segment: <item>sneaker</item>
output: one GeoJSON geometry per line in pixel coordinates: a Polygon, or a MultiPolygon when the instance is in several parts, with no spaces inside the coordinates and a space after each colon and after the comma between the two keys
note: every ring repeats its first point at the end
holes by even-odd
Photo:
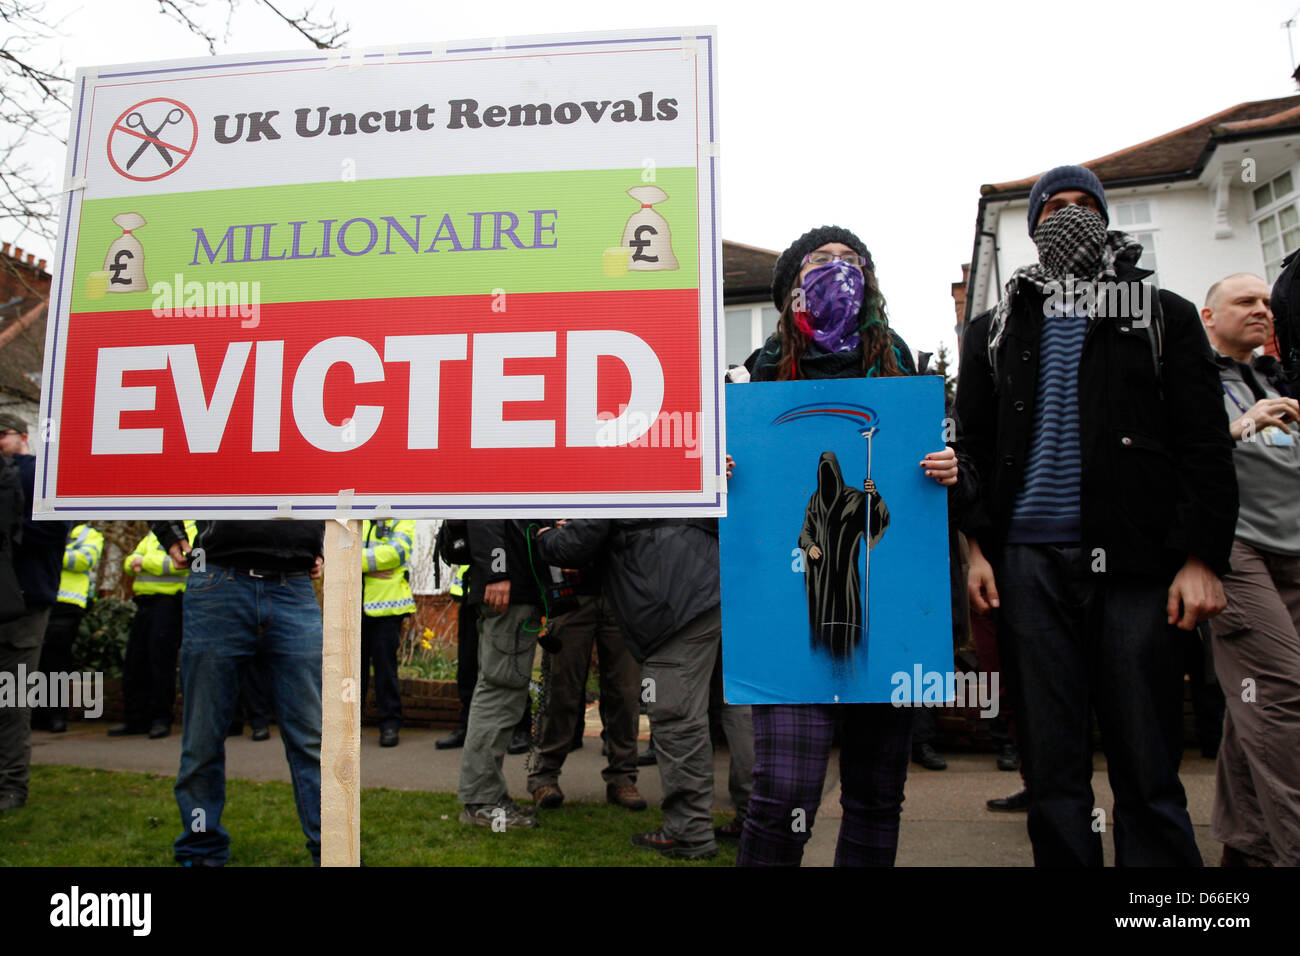
{"type": "Polygon", "coordinates": [[[545,784],[538,787],[532,794],[534,804],[538,807],[544,809],[555,809],[562,805],[565,797],[557,784],[545,784]]]}
{"type": "Polygon", "coordinates": [[[737,815],[727,822],[714,828],[715,840],[732,841],[739,841],[743,830],[744,818],[737,815]]]}
{"type": "Polygon", "coordinates": [[[466,805],[462,810],[459,819],[462,824],[479,826],[497,830],[536,828],[538,824],[536,817],[506,798],[497,805],[466,805]]]}
{"type": "Polygon", "coordinates": [[[669,837],[662,828],[653,832],[634,834],[631,838],[631,843],[634,847],[654,850],[669,858],[679,858],[698,859],[711,858],[717,855],[717,847],[715,842],[685,843],[669,837]]]}
{"type": "Polygon", "coordinates": [[[617,785],[612,783],[607,785],[606,798],[608,803],[620,806],[634,812],[644,811],[647,807],[647,803],[634,784],[617,785]]]}

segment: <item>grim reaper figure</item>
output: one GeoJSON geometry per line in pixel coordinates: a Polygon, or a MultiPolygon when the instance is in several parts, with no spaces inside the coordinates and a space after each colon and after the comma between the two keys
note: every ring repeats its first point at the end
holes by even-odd
{"type": "MultiPolygon", "coordinates": [[[[810,498],[805,513],[805,520],[798,542],[805,555],[806,586],[812,648],[827,651],[836,659],[848,658],[860,641],[866,609],[862,605],[858,559],[860,542],[866,530],[867,494],[845,486],[837,456],[830,450],[821,455],[817,470],[817,488],[810,498]]],[[[874,547],[888,526],[889,514],[883,499],[875,492],[874,483],[868,479],[863,490],[872,492],[871,525],[868,547],[874,547]]]]}

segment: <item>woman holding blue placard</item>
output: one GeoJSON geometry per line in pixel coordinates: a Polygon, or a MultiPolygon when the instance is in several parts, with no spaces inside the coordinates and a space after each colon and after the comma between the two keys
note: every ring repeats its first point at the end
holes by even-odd
{"type": "MultiPolygon", "coordinates": [[[[755,741],[754,786],[736,865],[799,865],[819,805],[836,725],[841,725],[841,774],[843,817],[836,853],[835,865],[892,865],[896,855],[900,814],[910,750],[912,710],[887,704],[842,704],[756,705],[752,707],[755,741]]],[[[753,381],[899,376],[917,374],[908,345],[890,327],[868,249],[853,232],[827,225],[802,235],[779,258],[774,269],[773,300],[782,314],[776,331],[748,363],[753,381]]],[[[928,454],[920,464],[926,476],[951,489],[964,477],[952,448],[928,454]]]]}

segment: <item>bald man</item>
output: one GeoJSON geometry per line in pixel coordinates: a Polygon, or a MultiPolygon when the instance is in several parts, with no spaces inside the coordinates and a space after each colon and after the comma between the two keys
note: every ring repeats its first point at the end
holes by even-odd
{"type": "Polygon", "coordinates": [[[1212,832],[1224,845],[1223,865],[1300,865],[1300,652],[1300,443],[1296,425],[1300,418],[1300,404],[1286,393],[1280,363],[1271,356],[1255,357],[1255,350],[1274,339],[1269,285],[1258,276],[1243,273],[1227,277],[1210,288],[1201,315],[1209,340],[1216,350],[1225,405],[1230,423],[1240,500],[1230,572],[1223,579],[1227,608],[1210,622],[1215,667],[1227,704],[1222,744],[1218,756],[1212,832]]]}

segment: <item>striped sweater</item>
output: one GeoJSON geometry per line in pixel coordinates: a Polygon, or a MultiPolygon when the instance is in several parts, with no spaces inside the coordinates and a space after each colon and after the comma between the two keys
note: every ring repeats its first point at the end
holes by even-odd
{"type": "Polygon", "coordinates": [[[1078,371],[1087,323],[1086,316],[1051,315],[1044,318],[1040,342],[1040,363],[1029,454],[1021,487],[1013,506],[1007,542],[1018,544],[1078,544],[1081,537],[1080,482],[1081,470],[1078,371]]]}

